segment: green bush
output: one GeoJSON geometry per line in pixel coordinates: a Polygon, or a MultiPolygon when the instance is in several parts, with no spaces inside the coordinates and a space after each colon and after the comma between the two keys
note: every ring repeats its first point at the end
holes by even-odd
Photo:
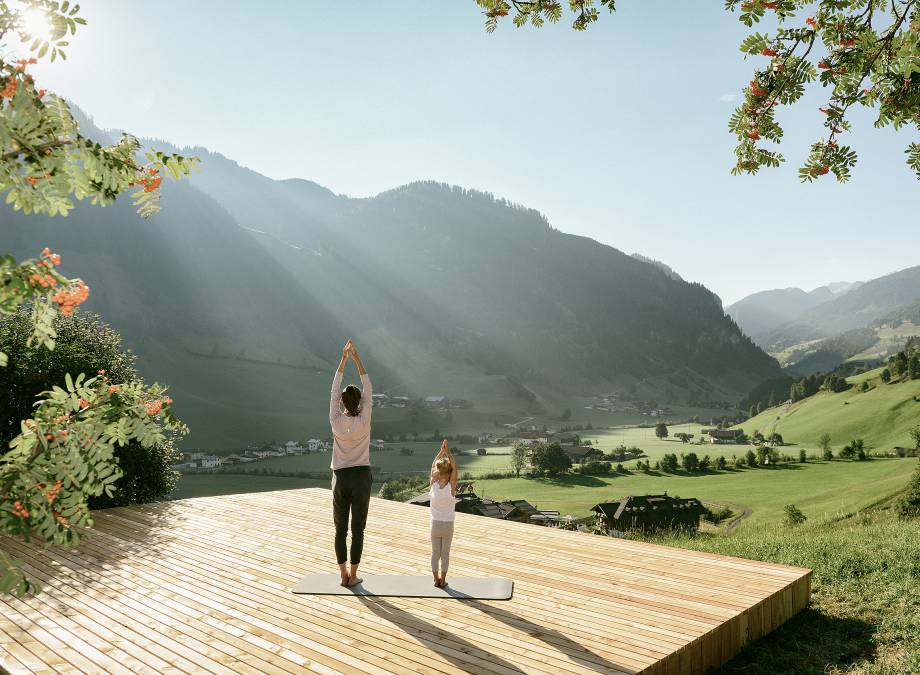
{"type": "MultiPolygon", "coordinates": [[[[0,368],[0,409],[10,412],[0,417],[0,454],[5,453],[11,440],[20,433],[19,420],[31,417],[34,404],[39,393],[62,385],[68,372],[74,377],[81,372],[91,377],[103,369],[115,386],[140,379],[135,367],[135,357],[130,351],[122,349],[120,335],[95,315],[79,314],[69,317],[58,315],[53,324],[57,335],[54,351],[39,346],[27,347],[26,342],[31,332],[31,311],[21,307],[17,312],[0,319],[0,350],[8,354],[15,367],[0,368]]],[[[167,496],[175,487],[180,475],[170,467],[180,459],[172,438],[163,442],[147,449],[136,441],[124,446],[116,446],[115,457],[124,475],[115,482],[115,492],[111,498],[103,494],[89,499],[90,509],[149,502],[167,496]]]]}
{"type": "Polygon", "coordinates": [[[919,462],[906,488],[899,500],[896,507],[899,516],[903,519],[916,518],[920,518],[920,464],[919,462]]]}
{"type": "Polygon", "coordinates": [[[798,526],[806,522],[807,518],[803,512],[794,505],[791,504],[784,507],[784,524],[790,527],[798,526]]]}

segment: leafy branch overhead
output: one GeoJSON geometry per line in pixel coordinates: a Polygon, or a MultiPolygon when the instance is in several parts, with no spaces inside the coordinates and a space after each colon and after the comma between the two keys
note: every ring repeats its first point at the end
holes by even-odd
{"type": "MultiPolygon", "coordinates": [[[[178,179],[187,175],[198,159],[152,151],[142,153],[138,139],[126,134],[112,146],[104,146],[83,135],[64,100],[39,87],[27,69],[41,59],[65,59],[69,36],[86,23],[79,15],[80,6],[54,0],[23,0],[14,4],[0,0],[0,194],[13,209],[29,213],[66,216],[77,199],[105,206],[130,189],[139,214],[145,218],[157,212],[163,174],[178,179]]],[[[110,495],[121,473],[113,449],[135,441],[145,447],[163,442],[165,429],[185,430],[171,412],[171,400],[160,386],[147,387],[141,379],[114,384],[102,370],[93,377],[67,375],[63,386],[41,393],[33,411],[7,449],[0,449],[0,534],[39,538],[46,543],[76,545],[82,530],[92,525],[87,502],[89,496],[110,495]]],[[[31,330],[27,345],[55,348],[55,316],[68,316],[89,296],[89,288],[81,279],[69,279],[56,270],[62,258],[46,248],[39,258],[18,262],[10,255],[0,255],[0,316],[11,314],[23,305],[32,305],[31,330]]],[[[12,557],[0,550],[0,593],[29,591],[35,584],[12,557]]],[[[16,367],[1,351],[0,367],[16,367]]]]}
{"type": "MultiPolygon", "coordinates": [[[[518,27],[529,24],[539,29],[545,22],[556,23],[563,17],[563,3],[555,0],[476,0],[486,17],[486,30],[491,33],[497,28],[499,19],[513,13],[512,22],[518,27]]],[[[615,0],[600,0],[596,4],[595,0],[565,0],[569,10],[574,16],[572,28],[579,31],[584,30],[599,18],[598,4],[611,12],[615,12],[615,0]]]]}
{"type": "MultiPolygon", "coordinates": [[[[783,155],[767,143],[780,144],[784,131],[776,116],[777,108],[799,102],[810,84],[817,82],[830,91],[827,103],[819,108],[825,132],[813,145],[798,174],[805,183],[832,172],[841,183],[849,179],[857,160],[856,152],[840,139],[852,128],[847,116],[854,104],[877,109],[875,127],[920,127],[920,0],[725,0],[725,9],[737,13],[740,21],[751,29],[765,18],[777,22],[775,34],[753,32],[742,41],[741,51],[747,56],[767,59],[743,90],[743,100],[729,120],[729,130],[738,140],[732,174],[756,173],[763,167],[776,167],[785,161],[783,155]]],[[[491,33],[500,19],[514,11],[513,24],[540,27],[547,21],[554,23],[561,19],[562,9],[559,2],[506,2],[502,0],[476,0],[486,14],[486,28],[491,33]]],[[[589,2],[568,2],[575,17],[573,28],[581,31],[598,18],[597,9],[589,2]]],[[[920,142],[911,142],[906,149],[907,163],[920,180],[920,142]]],[[[600,2],[612,11],[614,3],[600,2]]]]}
{"type": "Polygon", "coordinates": [[[13,208],[24,212],[66,215],[74,206],[73,199],[88,199],[95,205],[107,205],[122,193],[137,187],[132,196],[141,216],[148,217],[157,211],[162,175],[168,174],[177,179],[188,174],[198,159],[147,151],[141,159],[139,140],[125,133],[115,145],[103,146],[82,135],[65,101],[37,85],[27,68],[50,53],[50,59],[65,58],[66,37],[86,22],[78,16],[79,6],[47,0],[26,0],[24,9],[14,10],[0,1],[0,46],[8,36],[15,36],[33,56],[11,60],[0,50],[0,64],[0,193],[13,208]],[[32,36],[26,16],[37,14],[49,23],[48,36],[32,36]]]}

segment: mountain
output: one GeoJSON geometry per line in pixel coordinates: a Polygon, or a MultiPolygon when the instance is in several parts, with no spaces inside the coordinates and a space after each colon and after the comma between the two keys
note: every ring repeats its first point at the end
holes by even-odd
{"type": "Polygon", "coordinates": [[[914,266],[864,283],[858,287],[812,308],[805,314],[761,336],[757,341],[770,351],[774,352],[805,341],[833,337],[852,329],[868,327],[898,308],[920,299],[920,266],[914,266]]]}
{"type": "Polygon", "coordinates": [[[668,265],[660,261],[650,258],[639,253],[633,253],[631,257],[654,266],[658,268],[667,275],[673,279],[679,281],[684,281],[684,279],[668,265]]]}
{"type": "MultiPolygon", "coordinates": [[[[203,170],[189,181],[165,185],[162,212],[147,222],[139,219],[126,198],[103,210],[80,203],[67,219],[25,216],[2,210],[2,248],[19,257],[34,255],[46,245],[64,256],[64,272],[85,278],[93,290],[87,308],[100,313],[137,353],[144,377],[170,384],[178,413],[194,429],[186,445],[238,447],[251,440],[297,438],[325,432],[329,381],[345,338],[354,337],[373,373],[376,390],[416,397],[435,394],[467,399],[473,405],[451,417],[415,410],[381,409],[377,433],[464,426],[465,430],[489,428],[498,420],[559,411],[575,398],[619,389],[669,403],[734,401],[759,381],[779,374],[778,364],[752,343],[722,311],[720,299],[701,285],[676,279],[654,266],[590,239],[558,232],[537,212],[479,192],[433,183],[406,185],[369,198],[345,198],[307,180],[273,180],[199,147],[203,170]]],[[[105,136],[84,119],[83,130],[105,136]]]]}
{"type": "Polygon", "coordinates": [[[746,334],[756,341],[764,335],[793,320],[815,306],[833,299],[836,295],[827,285],[807,292],[799,288],[776,289],[763,291],[747,296],[728,307],[725,312],[734,319],[746,334]]]}

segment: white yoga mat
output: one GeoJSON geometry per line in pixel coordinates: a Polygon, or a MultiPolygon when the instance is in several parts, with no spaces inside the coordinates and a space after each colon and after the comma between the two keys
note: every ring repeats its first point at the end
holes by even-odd
{"type": "Polygon", "coordinates": [[[291,591],[296,594],[329,595],[350,595],[392,597],[416,597],[456,599],[507,600],[513,596],[513,583],[510,579],[495,578],[448,577],[447,586],[442,588],[434,587],[431,576],[371,575],[362,575],[363,582],[351,587],[340,586],[340,576],[335,574],[309,574],[299,581],[291,591]]]}

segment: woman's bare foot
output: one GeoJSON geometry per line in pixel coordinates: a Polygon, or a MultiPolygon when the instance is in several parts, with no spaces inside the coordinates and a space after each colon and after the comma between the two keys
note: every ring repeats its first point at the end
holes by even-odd
{"type": "Polygon", "coordinates": [[[341,580],[340,585],[347,588],[349,579],[348,577],[342,577],[341,580]]]}
{"type": "Polygon", "coordinates": [[[352,587],[359,584],[363,582],[363,579],[359,577],[351,577],[343,584],[347,587],[352,587]]]}

